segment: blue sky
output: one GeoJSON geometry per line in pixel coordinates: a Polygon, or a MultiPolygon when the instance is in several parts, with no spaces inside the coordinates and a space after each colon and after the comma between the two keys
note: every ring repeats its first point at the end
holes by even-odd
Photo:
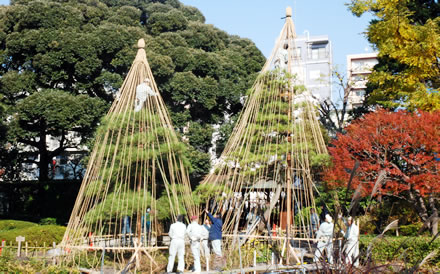
{"type": "Polygon", "coordinates": [[[206,19],[206,23],[211,24],[229,33],[251,39],[267,58],[270,54],[277,38],[284,24],[285,8],[290,5],[293,10],[293,17],[297,34],[302,35],[306,29],[312,35],[328,35],[332,43],[333,49],[333,62],[341,72],[345,73],[346,65],[346,55],[359,53],[373,52],[363,33],[366,29],[372,16],[363,16],[359,18],[352,15],[345,5],[348,0],[241,0],[180,0],[184,4],[196,7],[202,12],[206,19]]]}
{"type": "MultiPolygon", "coordinates": [[[[349,13],[345,4],[349,0],[216,0],[180,0],[184,4],[196,7],[202,12],[206,19],[206,23],[211,24],[229,33],[253,40],[265,56],[269,55],[285,21],[280,18],[285,16],[285,8],[290,5],[293,9],[293,17],[296,28],[297,34],[303,34],[306,29],[311,35],[328,35],[333,44],[333,62],[341,72],[346,72],[346,54],[363,53],[367,50],[373,52],[363,34],[371,17],[365,16],[358,18],[349,13]]],[[[9,0],[0,0],[0,4],[9,4],[9,0]]]]}

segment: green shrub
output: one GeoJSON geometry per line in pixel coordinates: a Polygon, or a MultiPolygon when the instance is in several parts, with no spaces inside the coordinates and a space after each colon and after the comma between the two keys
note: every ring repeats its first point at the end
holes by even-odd
{"type": "MultiPolygon", "coordinates": [[[[385,263],[395,261],[402,261],[407,263],[412,266],[422,261],[430,252],[440,249],[440,239],[435,240],[430,246],[431,237],[422,236],[412,237],[407,236],[393,237],[387,236],[381,239],[375,238],[372,236],[360,236],[360,246],[361,254],[366,254],[366,251],[370,242],[373,241],[372,257],[375,262],[380,263],[385,263]]],[[[431,259],[430,264],[433,265],[440,266],[440,253],[438,253],[431,259]]]]}
{"type": "Polygon", "coordinates": [[[62,266],[54,265],[49,261],[46,261],[43,259],[30,258],[29,260],[17,259],[15,251],[13,251],[6,249],[0,257],[0,273],[43,273],[41,274],[50,273],[81,273],[76,269],[62,266]]]}
{"type": "Polygon", "coordinates": [[[40,220],[39,224],[42,225],[55,225],[57,224],[57,220],[56,218],[52,218],[48,217],[50,218],[44,218],[40,220]]]}
{"type": "Polygon", "coordinates": [[[423,223],[420,222],[416,223],[407,225],[403,225],[399,226],[399,231],[400,235],[405,236],[417,236],[418,232],[421,228],[423,225],[423,223]]]}
{"type": "Polygon", "coordinates": [[[360,226],[359,226],[361,235],[362,234],[372,234],[375,232],[376,228],[376,226],[373,219],[371,215],[367,214],[369,215],[364,215],[359,217],[360,226]]]}
{"type": "Polygon", "coordinates": [[[10,230],[0,231],[0,239],[8,242],[12,241],[15,245],[16,241],[15,238],[18,236],[24,236],[26,241],[30,243],[30,245],[35,245],[35,243],[42,246],[44,242],[48,245],[50,245],[54,242],[59,243],[62,239],[66,228],[62,226],[54,225],[38,225],[34,224],[34,225],[10,230]]]}
{"type": "Polygon", "coordinates": [[[35,226],[38,224],[34,223],[25,221],[13,220],[0,220],[0,233],[11,230],[18,229],[28,228],[29,227],[35,226]]]}

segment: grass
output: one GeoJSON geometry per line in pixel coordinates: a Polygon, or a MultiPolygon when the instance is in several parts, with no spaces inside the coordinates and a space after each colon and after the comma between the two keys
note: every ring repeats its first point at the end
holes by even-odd
{"type": "Polygon", "coordinates": [[[38,224],[30,222],[25,221],[13,220],[0,220],[0,233],[16,229],[21,229],[30,227],[35,226],[38,224]]]}
{"type": "Polygon", "coordinates": [[[59,243],[62,239],[66,228],[64,226],[54,225],[39,225],[35,223],[22,221],[12,220],[0,220],[0,240],[4,240],[8,243],[12,241],[15,246],[16,242],[16,236],[24,236],[26,241],[30,243],[30,245],[34,246],[36,245],[41,246],[45,243],[50,246],[54,242],[59,243]]]}
{"type": "Polygon", "coordinates": [[[49,261],[44,260],[40,259],[31,258],[27,259],[19,259],[15,257],[15,252],[5,250],[7,251],[3,252],[1,257],[0,255],[0,273],[43,273],[41,274],[50,273],[80,273],[77,269],[60,266],[54,265],[49,261]]]}

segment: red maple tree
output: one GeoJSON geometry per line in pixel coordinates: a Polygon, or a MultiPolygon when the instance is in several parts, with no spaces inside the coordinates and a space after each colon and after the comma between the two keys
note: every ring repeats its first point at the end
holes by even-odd
{"type": "Polygon", "coordinates": [[[419,215],[423,221],[434,224],[429,216],[438,217],[438,210],[435,205],[439,201],[440,187],[440,111],[432,113],[422,112],[413,113],[405,111],[392,112],[381,109],[362,117],[346,127],[346,133],[337,135],[336,139],[332,141],[329,150],[333,160],[333,167],[326,172],[324,176],[325,181],[331,186],[345,186],[350,176],[349,172],[358,160],[359,167],[351,187],[356,188],[361,184],[363,195],[367,196],[371,194],[373,188],[379,172],[382,170],[386,172],[386,179],[379,189],[380,195],[391,195],[410,200],[415,206],[419,215]]]}

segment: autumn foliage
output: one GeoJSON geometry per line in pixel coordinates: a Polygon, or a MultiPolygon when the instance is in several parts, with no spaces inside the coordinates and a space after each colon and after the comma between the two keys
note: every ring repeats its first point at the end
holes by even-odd
{"type": "Polygon", "coordinates": [[[440,193],[440,111],[431,113],[423,112],[412,113],[405,111],[391,112],[381,109],[366,115],[362,118],[355,121],[346,128],[346,134],[339,134],[331,144],[329,150],[333,160],[333,167],[325,173],[325,179],[330,186],[346,186],[356,159],[360,164],[352,185],[356,189],[360,183],[364,195],[369,195],[375,183],[379,171],[385,170],[387,178],[379,190],[382,195],[388,194],[408,197],[415,202],[422,197],[430,196],[428,194],[440,193]]]}

